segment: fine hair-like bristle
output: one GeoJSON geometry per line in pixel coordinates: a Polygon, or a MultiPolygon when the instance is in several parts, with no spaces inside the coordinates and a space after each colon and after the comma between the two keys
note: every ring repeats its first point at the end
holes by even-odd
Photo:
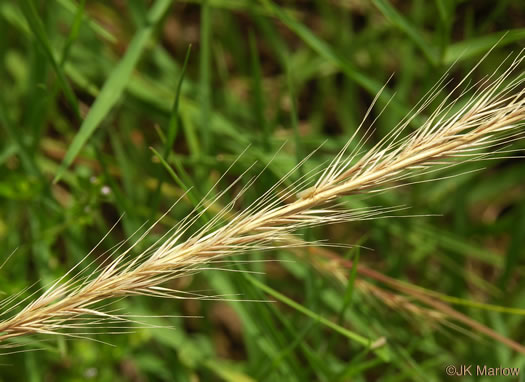
{"type": "MultiPolygon", "coordinates": [[[[502,75],[489,77],[463,90],[467,77],[451,92],[419,128],[401,138],[401,133],[416,121],[444,87],[447,78],[442,79],[419,105],[379,143],[363,154],[364,147],[372,132],[372,126],[363,129],[364,123],[317,179],[312,187],[304,186],[313,175],[307,175],[291,187],[280,190],[281,181],[250,206],[234,215],[225,223],[220,222],[231,211],[240,195],[188,239],[184,239],[193,223],[219,198],[201,203],[192,214],[175,226],[155,244],[137,256],[131,257],[130,252],[153,228],[148,229],[136,239],[130,238],[134,243],[124,251],[124,243],[113,249],[117,257],[108,264],[99,265],[96,275],[87,278],[73,269],[54,283],[38,297],[31,301],[31,296],[19,301],[17,294],[0,302],[4,319],[0,322],[0,341],[28,334],[60,334],[78,337],[85,335],[74,331],[106,323],[121,325],[136,323],[131,317],[103,309],[102,304],[111,299],[135,295],[180,298],[204,298],[209,297],[170,289],[163,286],[164,282],[198,270],[218,259],[252,250],[260,250],[297,245],[289,240],[290,233],[304,227],[349,221],[358,221],[386,216],[400,208],[378,208],[355,210],[341,210],[332,202],[345,195],[382,190],[404,184],[416,175],[429,174],[437,169],[468,161],[484,160],[512,154],[506,146],[522,136],[525,116],[523,78],[521,74],[511,79],[523,61],[524,55],[520,54],[507,65],[502,75]],[[295,196],[295,200],[287,204],[281,202],[295,196]]],[[[257,179],[253,178],[240,194],[257,179]]]]}

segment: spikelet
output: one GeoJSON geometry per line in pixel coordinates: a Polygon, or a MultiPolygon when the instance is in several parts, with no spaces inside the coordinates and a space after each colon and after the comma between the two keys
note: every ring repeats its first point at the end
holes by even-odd
{"type": "Polygon", "coordinates": [[[166,233],[160,240],[134,258],[129,254],[150,232],[153,226],[137,237],[127,239],[132,243],[126,250],[123,243],[113,249],[110,263],[99,264],[95,276],[84,276],[82,270],[73,276],[76,266],[36,298],[30,296],[17,302],[18,294],[0,302],[3,320],[0,324],[0,341],[28,334],[58,334],[79,337],[89,334],[77,331],[103,324],[123,328],[136,323],[133,318],[104,308],[104,304],[116,298],[135,295],[175,298],[211,298],[207,296],[174,290],[162,286],[166,281],[214,266],[214,261],[251,250],[263,250],[297,245],[289,241],[289,234],[300,228],[339,222],[358,221],[387,216],[400,208],[375,208],[351,210],[341,210],[333,203],[341,196],[359,193],[380,191],[405,184],[416,175],[428,174],[439,169],[468,161],[491,159],[511,153],[506,146],[523,135],[523,124],[525,117],[523,78],[521,73],[510,81],[510,76],[515,73],[525,57],[520,53],[499,77],[490,76],[457,95],[468,78],[464,79],[441,103],[419,128],[401,138],[403,133],[437,97],[444,87],[446,78],[442,79],[399,125],[371,149],[361,154],[372,133],[372,125],[363,131],[364,122],[333,161],[322,170],[314,185],[303,190],[312,176],[308,175],[284,190],[279,188],[291,172],[248,207],[222,223],[225,216],[231,213],[237,200],[258,177],[252,178],[235,199],[188,239],[184,239],[195,221],[237,182],[232,184],[212,200],[202,201],[195,211],[166,233]],[[282,200],[288,200],[296,194],[296,200],[284,205],[282,200]]]}

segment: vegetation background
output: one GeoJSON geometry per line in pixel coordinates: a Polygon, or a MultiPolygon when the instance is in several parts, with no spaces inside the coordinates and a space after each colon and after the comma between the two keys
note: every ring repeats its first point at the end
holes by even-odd
{"type": "MultiPolygon", "coordinates": [[[[525,47],[525,2],[517,0],[483,1],[312,0],[296,1],[207,0],[149,1],[0,0],[0,263],[17,250],[1,270],[0,292],[7,297],[33,284],[33,291],[64,274],[96,245],[123,213],[123,219],[94,253],[100,254],[165,212],[188,186],[191,197],[181,201],[144,244],[150,244],[193,208],[193,204],[232,166],[216,190],[224,188],[256,161],[252,174],[269,167],[236,207],[247,206],[311,151],[326,143],[290,181],[334,156],[357,128],[375,94],[393,73],[385,93],[396,97],[378,120],[370,145],[389,132],[451,66],[452,88],[498,40],[498,45],[473,73],[473,81],[494,73],[507,55],[525,47]]],[[[445,381],[445,365],[473,364],[522,368],[521,380],[525,379],[525,357],[454,315],[462,313],[520,344],[525,342],[525,262],[525,160],[507,159],[463,165],[432,175],[437,178],[484,168],[451,178],[345,199],[347,207],[409,205],[408,214],[427,216],[347,223],[300,232],[306,239],[360,245],[369,249],[315,248],[246,254],[223,266],[232,272],[211,270],[176,280],[170,286],[184,291],[207,290],[210,295],[229,295],[229,299],[270,300],[275,302],[168,300],[138,297],[115,302],[113,306],[133,314],[154,316],[142,321],[175,329],[140,328],[125,334],[111,335],[117,328],[103,328],[91,338],[113,344],[63,337],[21,338],[29,351],[1,356],[0,379],[7,381],[314,381],[445,381]],[[427,304],[410,292],[426,293],[427,304]],[[356,337],[369,339],[372,347],[356,341],[356,337]],[[398,285],[385,276],[407,282],[398,285]]],[[[226,204],[240,188],[234,188],[221,203],[226,204]]],[[[525,149],[524,139],[513,148],[525,149]]],[[[381,101],[370,119],[379,114],[381,101]]]]}

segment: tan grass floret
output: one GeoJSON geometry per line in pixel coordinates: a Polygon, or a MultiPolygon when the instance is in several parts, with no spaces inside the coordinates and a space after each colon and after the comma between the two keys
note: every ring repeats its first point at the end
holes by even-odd
{"type": "MultiPolygon", "coordinates": [[[[321,173],[314,185],[302,191],[312,175],[306,176],[290,187],[280,190],[281,181],[269,190],[255,203],[237,214],[226,223],[222,223],[224,216],[233,209],[239,195],[219,213],[188,239],[183,239],[192,225],[214,200],[203,203],[189,216],[167,233],[153,246],[142,252],[139,256],[131,257],[130,252],[150,231],[152,227],[138,237],[132,245],[121,253],[124,242],[112,251],[118,256],[106,264],[99,265],[95,277],[85,277],[82,271],[72,278],[73,269],[17,312],[31,297],[16,302],[17,296],[11,296],[0,303],[4,320],[0,322],[0,341],[28,334],[63,334],[71,336],[85,336],[79,330],[115,323],[122,326],[135,322],[132,317],[105,310],[103,304],[115,298],[134,295],[144,295],[177,298],[203,298],[207,296],[172,290],[162,286],[167,281],[195,271],[205,269],[206,265],[225,257],[253,250],[280,248],[292,245],[287,238],[290,233],[302,227],[353,220],[358,221],[384,216],[397,210],[397,208],[379,208],[355,210],[342,210],[333,204],[340,196],[358,193],[380,191],[403,184],[415,175],[428,174],[439,169],[467,161],[490,159],[510,154],[505,146],[521,137],[525,115],[523,78],[521,74],[509,82],[510,76],[521,64],[524,57],[521,53],[498,78],[489,77],[471,86],[468,98],[464,94],[454,95],[467,79],[457,86],[419,128],[402,138],[402,134],[436,98],[445,84],[444,77],[421,103],[395,128],[373,148],[362,153],[372,131],[370,127],[363,131],[362,125],[336,157],[321,173]],[[287,204],[281,202],[297,194],[296,200],[287,204]]],[[[257,179],[253,178],[243,191],[257,179]]],[[[220,194],[218,198],[229,190],[231,186],[220,194]]]]}

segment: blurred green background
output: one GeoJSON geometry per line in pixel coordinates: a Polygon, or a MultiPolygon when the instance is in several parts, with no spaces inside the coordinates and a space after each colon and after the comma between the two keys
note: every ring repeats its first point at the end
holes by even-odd
{"type": "MultiPolygon", "coordinates": [[[[146,221],[158,219],[189,186],[196,201],[232,166],[212,195],[223,189],[255,162],[252,172],[219,202],[224,206],[253,175],[270,166],[235,207],[238,211],[263,193],[308,153],[325,144],[290,180],[334,157],[356,129],[377,91],[394,74],[370,119],[379,114],[388,96],[396,96],[378,120],[370,146],[392,129],[451,66],[452,88],[498,40],[499,44],[474,72],[471,83],[495,72],[506,56],[525,47],[525,2],[517,0],[484,1],[307,0],[299,1],[210,0],[146,1],[0,0],[0,263],[17,250],[1,271],[0,292],[6,297],[34,284],[33,291],[64,274],[91,250],[123,213],[124,218],[95,252],[96,256],[132,234],[146,221]]],[[[428,216],[348,223],[299,232],[305,239],[361,245],[369,249],[336,248],[252,253],[233,259],[229,269],[261,272],[253,274],[212,270],[174,281],[168,286],[186,291],[203,290],[235,299],[275,301],[271,303],[128,298],[113,305],[133,314],[157,316],[202,316],[198,318],[151,317],[143,321],[175,329],[138,329],[123,335],[95,334],[91,338],[113,344],[61,337],[31,337],[18,340],[33,351],[0,356],[0,378],[5,381],[444,381],[446,364],[521,367],[524,381],[525,356],[491,338],[438,304],[425,304],[409,293],[417,285],[435,293],[433,299],[519,343],[525,343],[524,245],[525,241],[525,161],[516,158],[464,165],[432,175],[439,178],[484,167],[479,171],[431,183],[421,183],[376,194],[344,198],[345,206],[411,206],[404,214],[428,216]],[[347,260],[408,283],[405,291],[355,270],[347,260]],[[355,334],[376,343],[380,353],[354,340],[355,334]],[[283,261],[243,263],[239,260],[279,260],[283,261]]],[[[181,201],[143,244],[151,244],[192,209],[192,200],[181,201]]],[[[525,150],[525,139],[514,143],[513,149],[525,150]]]]}

